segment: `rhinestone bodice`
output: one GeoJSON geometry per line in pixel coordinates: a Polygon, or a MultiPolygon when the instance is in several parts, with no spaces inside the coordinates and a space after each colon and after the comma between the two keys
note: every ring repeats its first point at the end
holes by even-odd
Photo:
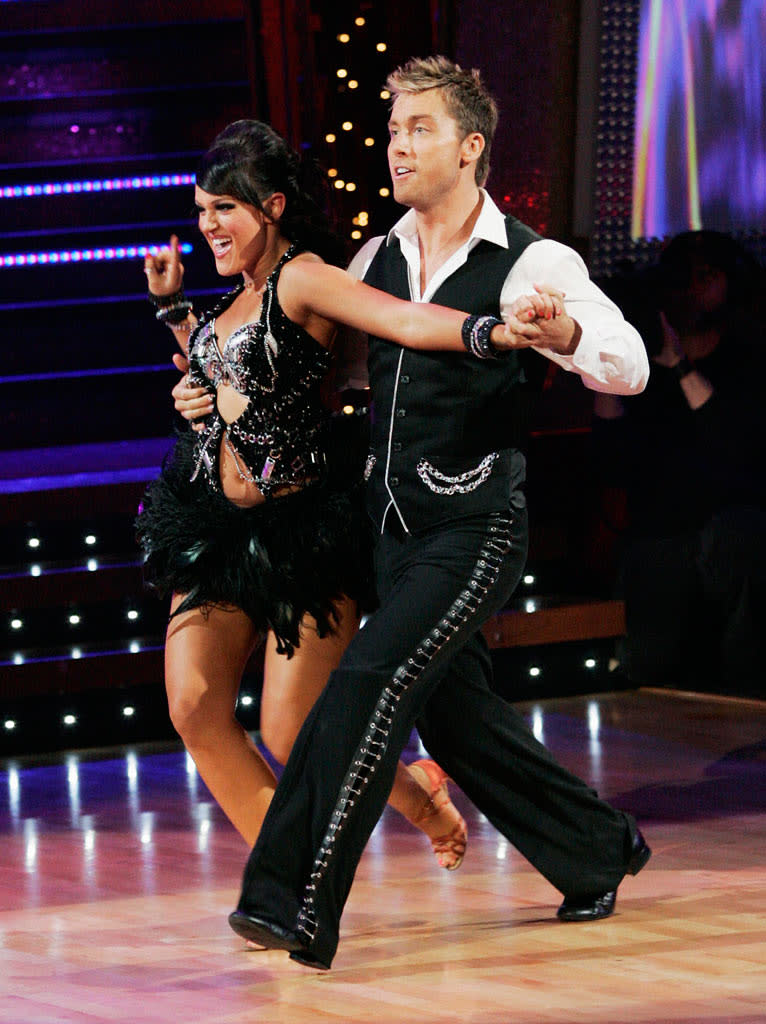
{"type": "Polygon", "coordinates": [[[327,414],[320,397],[320,384],[329,368],[331,356],[311,335],[287,318],[277,298],[277,284],[282,267],[298,253],[291,245],[267,280],[259,320],[238,327],[220,347],[215,330],[216,318],[241,293],[242,285],[228,293],[192,334],[189,347],[189,385],[206,387],[213,394],[220,385],[230,385],[249,400],[246,409],[228,426],[215,406],[198,437],[195,476],[203,467],[211,483],[218,487],[217,454],[224,434],[245,466],[246,475],[267,495],[277,486],[300,484],[319,475],[323,465],[327,414]]]}

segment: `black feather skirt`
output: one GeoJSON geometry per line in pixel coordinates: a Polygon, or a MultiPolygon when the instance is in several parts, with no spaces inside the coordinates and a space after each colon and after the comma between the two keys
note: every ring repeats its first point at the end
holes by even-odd
{"type": "Polygon", "coordinates": [[[279,651],[290,657],[299,643],[299,624],[307,613],[315,619],[320,637],[332,631],[336,621],[335,604],[343,595],[356,601],[361,612],[373,606],[371,525],[365,511],[362,481],[343,488],[321,481],[294,493],[271,499],[252,508],[239,508],[208,484],[203,472],[192,482],[194,435],[190,430],[180,436],[166,460],[160,477],[147,488],[136,522],[137,537],[144,554],[144,580],[163,597],[175,592],[186,596],[175,612],[235,605],[246,613],[259,631],[273,630],[279,651]]]}

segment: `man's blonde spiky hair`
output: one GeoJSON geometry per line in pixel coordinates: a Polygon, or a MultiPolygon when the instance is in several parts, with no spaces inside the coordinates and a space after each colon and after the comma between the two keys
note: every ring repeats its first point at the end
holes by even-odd
{"type": "Polygon", "coordinates": [[[463,138],[475,131],[484,137],[485,146],[476,164],[475,172],[477,184],[483,187],[489,175],[491,145],[498,122],[498,111],[496,102],[483,83],[479,69],[464,70],[457,64],[443,56],[431,56],[424,58],[413,58],[389,75],[386,84],[394,102],[398,95],[405,93],[417,94],[432,89],[442,90],[448,111],[457,122],[463,138]]]}

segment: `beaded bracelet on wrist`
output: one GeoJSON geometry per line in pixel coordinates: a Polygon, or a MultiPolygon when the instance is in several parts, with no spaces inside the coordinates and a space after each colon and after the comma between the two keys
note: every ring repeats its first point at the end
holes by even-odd
{"type": "Polygon", "coordinates": [[[181,323],[187,319],[189,313],[192,309],[192,303],[187,300],[174,305],[158,309],[155,316],[158,321],[175,326],[181,323]]]}
{"type": "Polygon", "coordinates": [[[174,293],[167,295],[159,295],[155,294],[150,291],[147,294],[148,301],[157,309],[162,309],[174,306],[180,303],[188,301],[183,287],[182,287],[174,293]]]}
{"type": "Polygon", "coordinates": [[[501,325],[503,321],[491,316],[481,316],[471,315],[466,318],[461,327],[461,338],[466,349],[477,358],[484,359],[498,358],[500,354],[493,346],[491,340],[491,333],[495,326],[501,325]]]}

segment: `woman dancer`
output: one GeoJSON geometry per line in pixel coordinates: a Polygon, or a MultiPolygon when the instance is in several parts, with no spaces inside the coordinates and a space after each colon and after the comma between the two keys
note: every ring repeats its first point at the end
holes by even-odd
{"type": "MultiPolygon", "coordinates": [[[[460,347],[464,314],[439,307],[402,302],[370,288],[322,260],[332,257],[332,237],[315,203],[298,182],[298,159],[280,136],[263,123],[247,120],[233,123],[220,134],[202,160],[195,193],[199,227],[212,250],[219,274],[242,279],[211,312],[197,320],[182,290],[183,272],[177,242],[145,260],[149,297],[189,358],[187,401],[176,400],[195,428],[182,434],[159,480],[148,489],[137,525],[148,580],[172,598],[164,661],[170,716],[213,796],[249,845],[254,844],[276,784],[274,774],[234,715],[241,677],[249,657],[265,633],[265,661],[260,723],[263,740],[278,762],[285,763],[297,733],[359,623],[359,608],[368,595],[368,548],[360,482],[339,467],[327,443],[328,418],[320,400],[319,387],[329,368],[337,320],[410,345],[460,347]]],[[[467,838],[466,824],[448,797],[446,776],[432,760],[399,765],[389,803],[429,836],[440,866],[452,870],[461,865],[467,838]]],[[[502,341],[503,328],[493,327],[492,341],[502,341]]]]}

